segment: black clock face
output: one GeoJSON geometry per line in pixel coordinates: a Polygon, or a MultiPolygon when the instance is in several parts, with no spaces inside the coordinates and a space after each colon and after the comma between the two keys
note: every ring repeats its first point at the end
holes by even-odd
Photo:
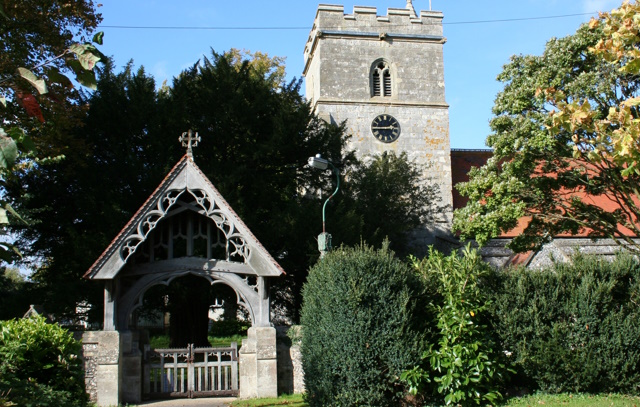
{"type": "Polygon", "coordinates": [[[390,143],[396,141],[400,135],[401,130],[399,122],[392,116],[387,114],[381,114],[375,118],[372,122],[371,126],[371,130],[374,137],[378,140],[385,143],[390,143]]]}

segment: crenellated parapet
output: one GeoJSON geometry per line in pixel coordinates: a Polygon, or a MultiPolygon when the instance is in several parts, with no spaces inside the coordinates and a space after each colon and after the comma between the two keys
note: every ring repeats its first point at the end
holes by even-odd
{"type": "Polygon", "coordinates": [[[441,43],[445,42],[442,26],[443,13],[439,11],[428,11],[422,10],[417,16],[412,8],[389,8],[386,15],[378,15],[377,7],[354,6],[352,14],[345,14],[343,5],[332,5],[320,4],[318,8],[312,29],[309,35],[304,52],[306,71],[310,55],[313,53],[318,38],[335,36],[342,38],[355,37],[376,40],[403,41],[431,41],[441,43]]]}

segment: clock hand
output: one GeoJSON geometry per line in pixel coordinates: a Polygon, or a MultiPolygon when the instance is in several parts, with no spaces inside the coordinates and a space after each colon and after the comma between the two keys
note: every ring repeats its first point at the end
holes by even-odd
{"type": "Polygon", "coordinates": [[[382,126],[378,127],[372,127],[372,129],[377,129],[381,130],[388,129],[394,129],[394,127],[393,126],[389,126],[383,127],[385,126],[382,126]]]}

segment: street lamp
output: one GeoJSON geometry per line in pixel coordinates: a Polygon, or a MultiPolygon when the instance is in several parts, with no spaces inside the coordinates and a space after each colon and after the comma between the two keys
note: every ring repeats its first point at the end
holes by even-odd
{"type": "Polygon", "coordinates": [[[333,194],[326,199],[324,203],[322,212],[323,232],[318,237],[318,248],[321,254],[321,257],[325,255],[331,248],[331,235],[326,232],[325,211],[327,204],[332,197],[335,196],[339,189],[340,185],[340,174],[338,169],[334,166],[332,162],[324,158],[323,159],[319,153],[314,157],[310,157],[308,160],[308,165],[313,168],[325,170],[330,167],[336,175],[337,181],[337,186],[333,194]]]}

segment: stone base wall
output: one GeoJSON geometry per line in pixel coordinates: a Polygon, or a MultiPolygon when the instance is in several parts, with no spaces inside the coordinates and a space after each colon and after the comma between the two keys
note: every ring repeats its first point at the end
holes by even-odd
{"type": "Polygon", "coordinates": [[[85,365],[85,381],[91,401],[95,403],[99,406],[116,406],[119,404],[120,388],[119,371],[120,351],[120,334],[116,331],[97,331],[83,333],[82,337],[83,355],[82,355],[85,365]]]}

